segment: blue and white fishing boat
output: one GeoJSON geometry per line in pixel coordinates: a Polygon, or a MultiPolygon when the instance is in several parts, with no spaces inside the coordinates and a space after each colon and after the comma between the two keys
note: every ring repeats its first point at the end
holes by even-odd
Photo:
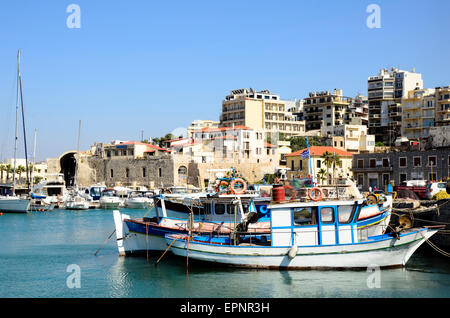
{"type": "Polygon", "coordinates": [[[271,205],[270,234],[237,233],[236,229],[230,237],[220,237],[213,235],[204,235],[170,234],[166,235],[166,243],[174,254],[192,259],[234,266],[256,268],[312,269],[341,268],[366,268],[373,265],[384,267],[404,266],[417,248],[440,229],[428,227],[404,230],[400,232],[371,236],[362,236],[358,226],[358,219],[364,208],[359,202],[345,201],[321,201],[323,202],[285,203],[271,205]]]}

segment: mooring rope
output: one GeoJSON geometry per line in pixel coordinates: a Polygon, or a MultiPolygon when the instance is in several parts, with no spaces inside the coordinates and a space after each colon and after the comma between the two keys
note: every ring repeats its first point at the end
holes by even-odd
{"type": "Polygon", "coordinates": [[[424,239],[430,246],[431,247],[438,252],[443,255],[447,257],[450,257],[450,253],[447,252],[443,250],[437,246],[428,239],[419,231],[419,232],[424,239]]]}

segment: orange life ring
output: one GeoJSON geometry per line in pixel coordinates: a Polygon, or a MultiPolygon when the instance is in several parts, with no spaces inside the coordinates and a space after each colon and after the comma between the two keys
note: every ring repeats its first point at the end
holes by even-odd
{"type": "Polygon", "coordinates": [[[235,194],[243,194],[245,193],[247,189],[247,185],[245,181],[244,180],[240,178],[236,178],[235,180],[234,178],[230,184],[230,191],[235,194]],[[234,187],[235,184],[239,182],[243,185],[243,188],[240,190],[236,190],[234,187]]]}
{"type": "Polygon", "coordinates": [[[313,201],[320,201],[322,199],[323,195],[323,193],[321,189],[317,187],[313,187],[315,188],[311,188],[308,192],[308,197],[313,201]],[[319,193],[319,195],[317,196],[313,196],[312,193],[318,191],[319,193]]]}
{"type": "Polygon", "coordinates": [[[223,181],[220,182],[216,187],[216,192],[220,192],[221,186],[222,185],[224,189],[228,189],[229,184],[228,183],[228,182],[223,180],[223,181]]]}
{"type": "Polygon", "coordinates": [[[290,201],[295,200],[297,196],[295,188],[293,188],[293,187],[289,185],[285,185],[284,187],[285,191],[286,189],[290,189],[292,190],[292,194],[293,194],[291,198],[290,197],[290,201]]]}

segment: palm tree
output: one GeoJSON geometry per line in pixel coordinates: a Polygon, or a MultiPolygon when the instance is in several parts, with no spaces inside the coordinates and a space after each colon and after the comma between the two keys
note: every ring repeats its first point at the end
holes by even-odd
{"type": "Polygon", "coordinates": [[[9,180],[9,175],[11,172],[12,174],[14,170],[11,164],[7,164],[6,166],[7,178],[8,182],[9,180]]]}
{"type": "Polygon", "coordinates": [[[21,178],[21,174],[24,172],[26,172],[26,168],[24,166],[20,165],[16,168],[18,169],[16,170],[19,175],[19,182],[21,178]]]}
{"type": "Polygon", "coordinates": [[[1,175],[0,182],[3,182],[3,179],[4,173],[7,169],[5,164],[0,164],[0,169],[1,175]]]}
{"type": "Polygon", "coordinates": [[[335,176],[336,166],[341,167],[342,165],[342,161],[339,155],[338,155],[334,153],[332,158],[333,174],[333,184],[335,181],[335,176]]]}
{"type": "Polygon", "coordinates": [[[318,171],[317,176],[320,181],[322,185],[325,179],[326,180],[327,171],[324,169],[322,168],[318,171]]]}
{"type": "Polygon", "coordinates": [[[329,169],[333,162],[333,154],[327,151],[326,151],[322,154],[321,158],[324,159],[324,162],[327,168],[326,172],[327,174],[327,184],[331,183],[330,182],[330,180],[329,169]]]}

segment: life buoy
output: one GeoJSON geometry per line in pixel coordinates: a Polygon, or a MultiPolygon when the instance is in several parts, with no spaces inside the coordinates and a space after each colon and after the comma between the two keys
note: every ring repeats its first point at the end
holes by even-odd
{"type": "Polygon", "coordinates": [[[223,180],[223,181],[220,182],[216,187],[216,192],[220,192],[221,188],[224,189],[228,189],[229,185],[228,182],[223,180]]]}
{"type": "Polygon", "coordinates": [[[243,194],[246,192],[247,188],[247,184],[244,180],[240,178],[236,178],[235,180],[234,178],[230,184],[230,189],[232,193],[237,194],[243,194]],[[237,191],[234,187],[236,183],[241,183],[242,185],[242,189],[238,190],[237,191]]]}
{"type": "Polygon", "coordinates": [[[296,191],[293,187],[289,185],[285,185],[284,188],[285,190],[288,189],[292,190],[292,198],[291,196],[290,201],[295,200],[297,195],[296,196],[296,191]]]}
{"type": "Polygon", "coordinates": [[[323,193],[321,189],[316,187],[312,188],[308,191],[308,197],[313,201],[320,201],[322,199],[323,195],[323,193]],[[314,193],[318,192],[319,194],[318,196],[314,195],[313,197],[313,191],[314,193]]]}

